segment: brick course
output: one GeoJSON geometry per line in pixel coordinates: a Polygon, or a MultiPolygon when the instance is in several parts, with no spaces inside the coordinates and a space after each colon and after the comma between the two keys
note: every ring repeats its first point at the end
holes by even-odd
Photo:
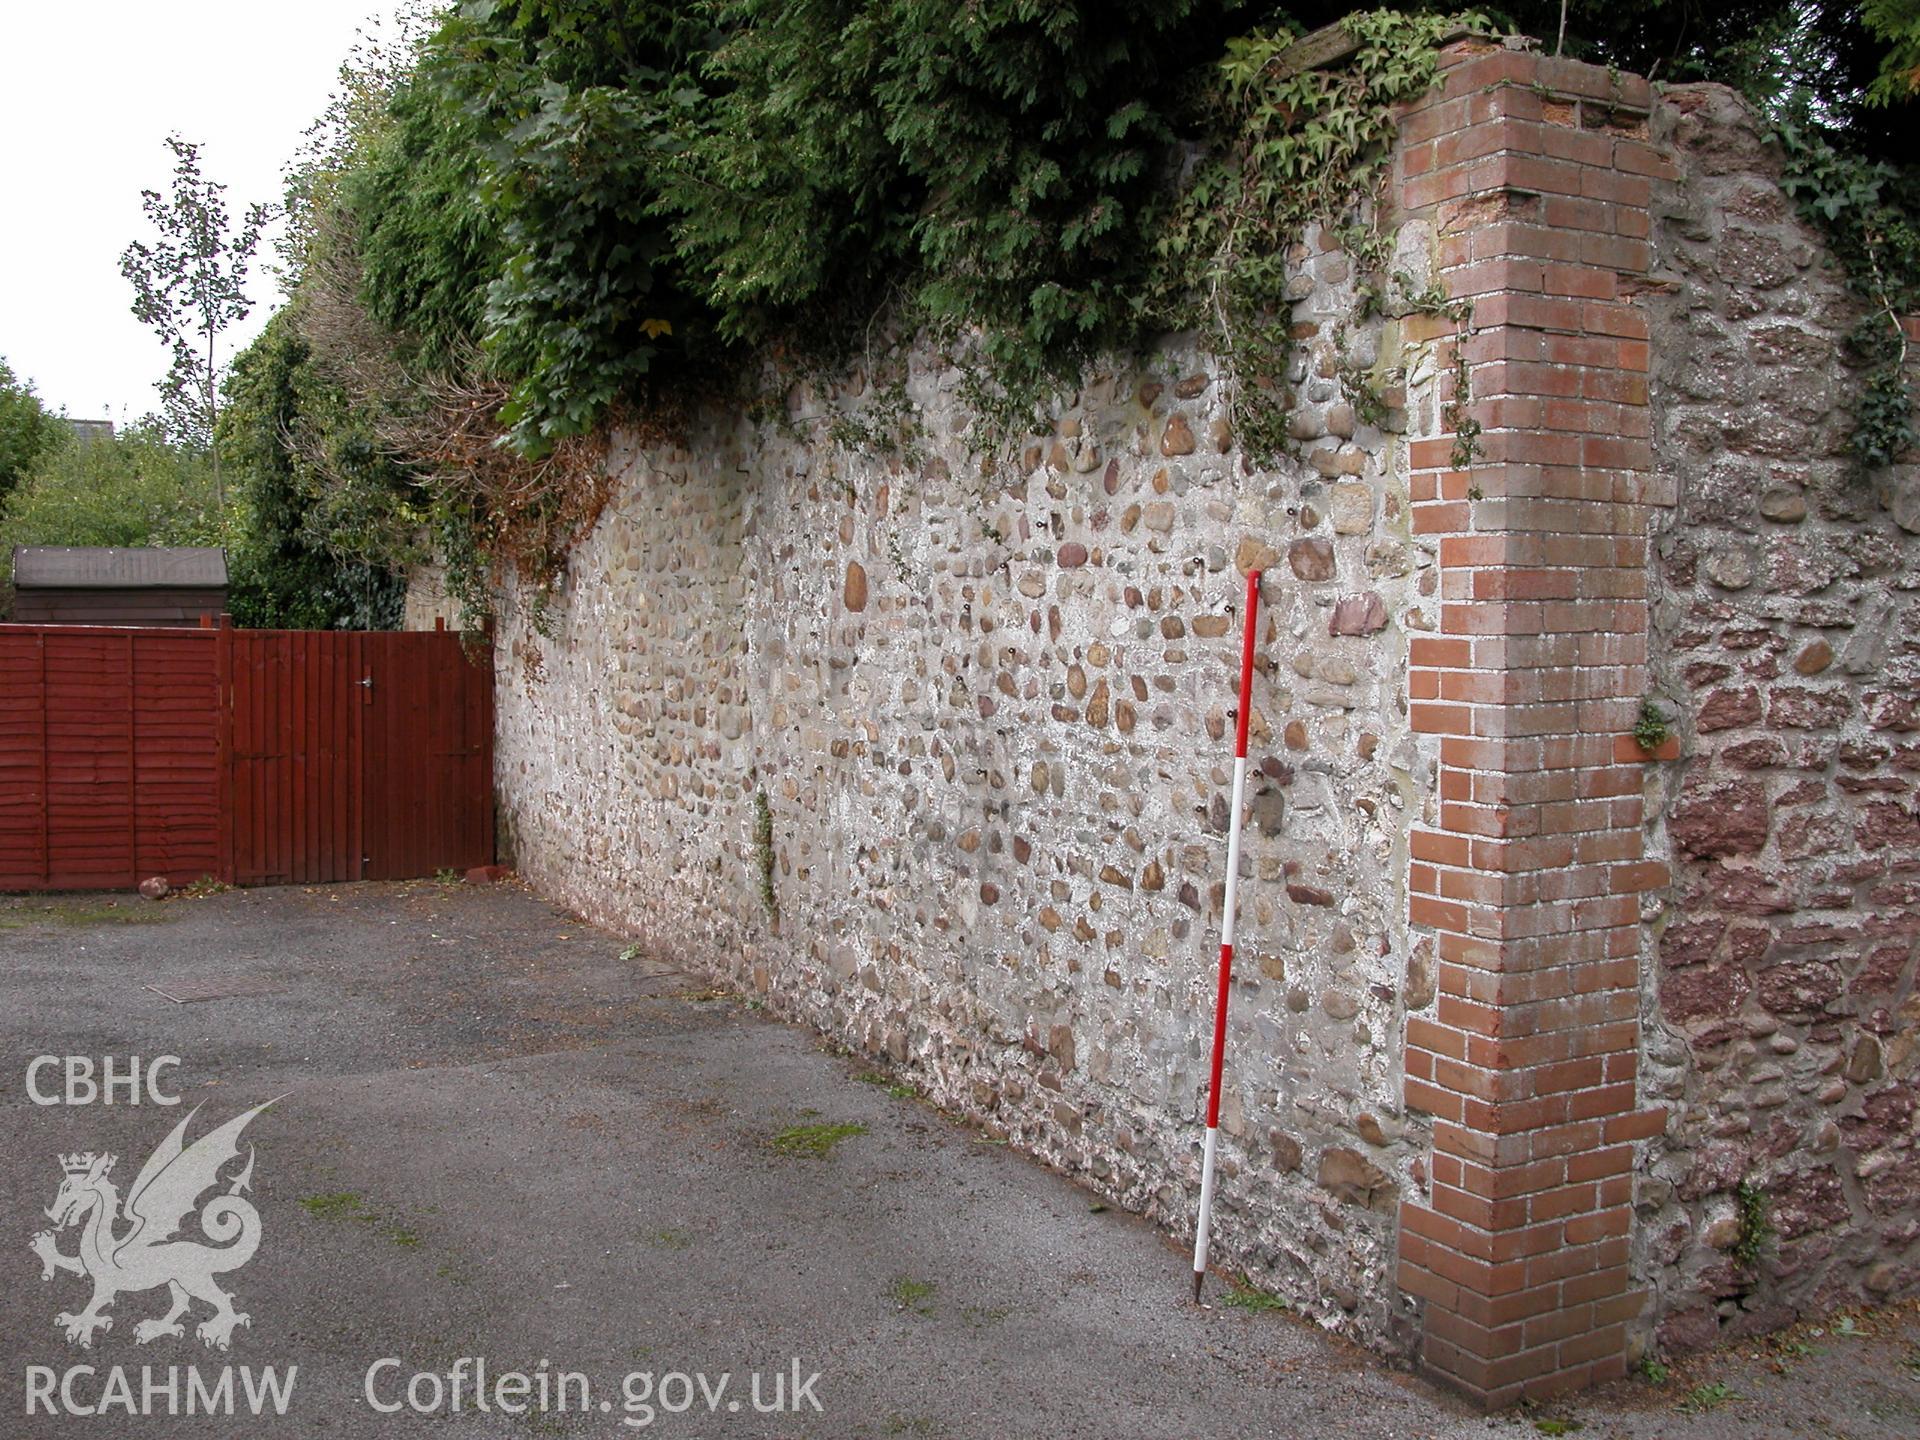
{"type": "Polygon", "coordinates": [[[1634,77],[1467,42],[1448,51],[1444,86],[1407,115],[1398,202],[1436,225],[1439,277],[1449,298],[1473,301],[1462,333],[1432,327],[1443,368],[1464,354],[1471,390],[1466,412],[1481,425],[1472,466],[1457,470],[1448,433],[1412,445],[1413,529],[1439,538],[1443,639],[1416,643],[1408,655],[1411,726],[1439,739],[1438,803],[1410,833],[1409,918],[1436,938],[1441,999],[1433,1018],[1413,1017],[1406,1031],[1406,1104],[1435,1118],[1429,1194],[1402,1204],[1399,1286],[1421,1300],[1421,1358],[1429,1368],[1489,1406],[1579,1387],[1624,1373],[1627,1329],[1644,1304],[1628,1273],[1633,1143],[1659,1131],[1663,1116],[1638,1102],[1640,893],[1667,884],[1666,864],[1645,858],[1639,749],[1622,750],[1647,687],[1645,541],[1654,508],[1671,500],[1655,470],[1647,408],[1648,324],[1632,293],[1649,266],[1648,181],[1671,167],[1642,141],[1649,93],[1634,77]]]}

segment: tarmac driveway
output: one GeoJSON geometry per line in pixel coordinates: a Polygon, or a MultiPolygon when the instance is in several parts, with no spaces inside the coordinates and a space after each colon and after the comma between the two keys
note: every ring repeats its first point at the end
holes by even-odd
{"type": "MultiPolygon", "coordinates": [[[[0,1136],[1,1434],[29,1436],[1054,1436],[1474,1436],[1534,1434],[1534,1416],[1487,1418],[1278,1312],[1184,1304],[1186,1258],[1152,1228],[941,1114],[887,1076],[548,906],[520,889],[415,883],[233,892],[164,902],[73,897],[0,902],[0,1136]],[[86,1307],[89,1281],[62,1269],[45,1282],[31,1244],[76,1152],[113,1152],[118,1195],[194,1104],[188,1142],[276,1096],[245,1131],[214,1192],[258,1207],[260,1242],[251,1262],[215,1278],[248,1317],[222,1353],[193,1336],[209,1307],[195,1302],[182,1336],[137,1340],[136,1325],[169,1309],[165,1289],[122,1292],[87,1350],[54,1321],[86,1307]],[[28,1087],[64,1100],[67,1056],[146,1062],[177,1055],[157,1084],[179,1107],[142,1103],[36,1104],[28,1087]],[[280,1386],[297,1366],[284,1414],[253,1419],[245,1388],[270,1365],[280,1386]],[[480,1362],[488,1396],[524,1410],[474,1408],[480,1362]],[[238,1415],[182,1413],[221,1407],[223,1373],[238,1415]],[[251,1149],[250,1190],[233,1190],[251,1149]]],[[[1863,1409],[1853,1384],[1823,1430],[1750,1402],[1688,1415],[1632,1397],[1586,1413],[1593,1434],[1904,1434],[1920,1413],[1863,1409]]],[[[1920,1337],[1907,1319],[1890,1328],[1880,1379],[1920,1337]]],[[[68,1256],[91,1221],[85,1215],[55,1238],[68,1256]]]]}

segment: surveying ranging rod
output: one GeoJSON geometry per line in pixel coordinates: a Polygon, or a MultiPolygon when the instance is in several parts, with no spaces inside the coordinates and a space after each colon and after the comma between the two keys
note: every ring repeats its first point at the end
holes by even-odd
{"type": "Polygon", "coordinates": [[[1248,572],[1232,784],[1223,920],[1201,1186],[1193,1263],[1193,1297],[1199,1302],[1206,1271],[1210,1216],[1213,1195],[1221,1092],[1233,950],[1247,756],[1252,678],[1261,571],[1248,572]]]}

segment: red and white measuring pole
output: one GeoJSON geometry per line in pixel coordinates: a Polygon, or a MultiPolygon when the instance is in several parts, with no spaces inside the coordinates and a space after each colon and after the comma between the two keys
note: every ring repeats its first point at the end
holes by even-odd
{"type": "Polygon", "coordinates": [[[1201,1187],[1193,1264],[1193,1297],[1199,1301],[1206,1272],[1210,1216],[1213,1193],[1235,925],[1254,655],[1261,572],[1256,570],[1248,573],[1236,731],[1222,932],[1201,1187]]]}

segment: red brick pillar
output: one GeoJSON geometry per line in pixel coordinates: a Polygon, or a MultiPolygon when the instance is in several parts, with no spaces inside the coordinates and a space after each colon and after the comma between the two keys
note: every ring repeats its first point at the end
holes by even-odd
{"type": "MultiPolygon", "coordinates": [[[[1434,1118],[1430,1199],[1401,1211],[1399,1286],[1423,1301],[1423,1363],[1489,1406],[1623,1374],[1627,1327],[1642,1301],[1628,1284],[1633,1142],[1659,1132],[1663,1115],[1637,1107],[1639,892],[1665,883],[1664,865],[1643,860],[1641,752],[1630,737],[1647,684],[1647,537],[1652,506],[1672,503],[1653,471],[1647,403],[1648,325],[1631,297],[1649,262],[1649,183],[1666,163],[1645,141],[1649,85],[1600,68],[1468,42],[1447,52],[1445,85],[1405,116],[1398,184],[1402,211],[1433,223],[1445,291],[1474,307],[1459,343],[1472,383],[1440,435],[1412,446],[1413,529],[1438,540],[1442,594],[1440,633],[1412,639],[1409,678],[1413,729],[1439,738],[1438,796],[1411,838],[1410,922],[1433,937],[1440,985],[1435,1014],[1408,1021],[1405,1101],[1434,1118]],[[1482,425],[1470,464],[1455,463],[1460,416],[1482,425]]],[[[1441,319],[1426,331],[1440,345],[1444,401],[1452,396],[1455,323],[1441,319]]]]}

